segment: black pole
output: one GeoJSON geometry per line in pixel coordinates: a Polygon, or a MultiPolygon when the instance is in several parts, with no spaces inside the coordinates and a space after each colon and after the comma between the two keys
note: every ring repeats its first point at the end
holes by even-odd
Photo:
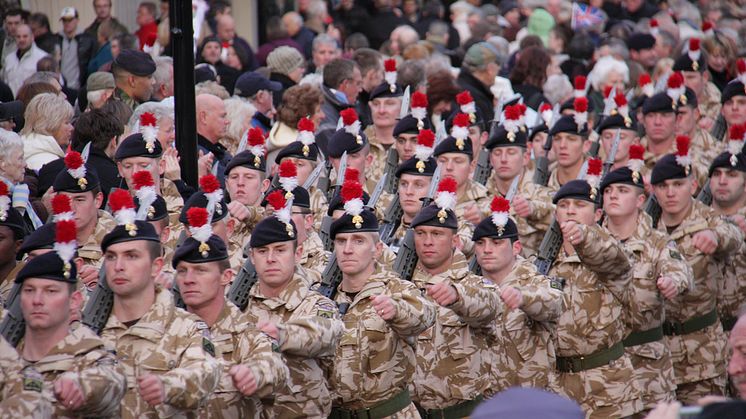
{"type": "Polygon", "coordinates": [[[172,45],[174,64],[175,127],[176,131],[176,147],[179,154],[182,179],[188,184],[196,188],[198,183],[197,156],[196,113],[194,82],[194,46],[192,20],[192,0],[175,0],[170,3],[169,13],[170,27],[170,44],[172,45]]]}

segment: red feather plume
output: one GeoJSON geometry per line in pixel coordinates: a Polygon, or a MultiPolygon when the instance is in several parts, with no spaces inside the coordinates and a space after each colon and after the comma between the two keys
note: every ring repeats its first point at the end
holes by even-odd
{"type": "Polygon", "coordinates": [[[298,132],[299,131],[305,131],[314,132],[315,130],[315,124],[308,118],[305,117],[300,119],[297,125],[298,132]]]}
{"type": "Polygon", "coordinates": [[[74,220],[61,220],[56,223],[55,230],[55,241],[58,243],[68,243],[76,240],[77,232],[76,224],[74,220]]]}
{"type": "Polygon", "coordinates": [[[681,156],[685,156],[689,154],[690,138],[685,135],[680,135],[676,137],[676,155],[681,156]]]}
{"type": "MultiPolygon", "coordinates": [[[[7,196],[9,195],[9,191],[8,187],[6,183],[2,181],[0,181],[0,196],[7,196]]],[[[69,199],[68,197],[68,201],[69,203],[69,199]]]]}
{"type": "Polygon", "coordinates": [[[397,70],[397,64],[395,59],[388,59],[384,61],[385,72],[396,72],[397,70]]]}
{"type": "Polygon", "coordinates": [[[154,114],[149,112],[146,112],[140,115],[140,126],[155,126],[156,124],[156,118],[154,114]]]}
{"type": "Polygon", "coordinates": [[[344,179],[347,180],[353,180],[358,181],[359,177],[359,171],[356,169],[352,167],[348,167],[345,172],[345,175],[344,179]]]}
{"type": "Polygon", "coordinates": [[[424,129],[420,131],[417,138],[418,144],[427,147],[433,147],[435,139],[435,135],[432,130],[428,129],[424,129]]]}
{"type": "Polygon", "coordinates": [[[611,86],[605,86],[603,89],[603,96],[604,98],[608,98],[610,96],[612,88],[614,88],[611,86]]]}
{"type": "Polygon", "coordinates": [[[516,120],[520,119],[521,115],[521,108],[516,105],[514,106],[509,106],[505,107],[505,118],[509,120],[516,120]]]}
{"type": "Polygon", "coordinates": [[[186,217],[187,215],[187,221],[189,226],[194,228],[198,228],[207,224],[209,216],[206,208],[200,207],[192,207],[187,210],[186,217]]]}
{"type": "Polygon", "coordinates": [[[154,181],[152,175],[149,171],[141,170],[133,174],[133,182],[136,189],[140,189],[146,187],[154,186],[154,181]]]}
{"type": "Polygon", "coordinates": [[[739,140],[744,140],[744,136],[746,133],[746,124],[738,124],[731,126],[729,130],[729,137],[730,139],[739,140]]]}
{"type": "Polygon", "coordinates": [[[638,86],[642,87],[643,86],[652,83],[652,80],[649,74],[645,73],[644,73],[639,76],[638,81],[638,86]]]}
{"type": "Polygon", "coordinates": [[[412,94],[410,103],[412,108],[425,108],[428,106],[428,102],[427,97],[424,93],[417,91],[412,94]]]}
{"type": "Polygon", "coordinates": [[[438,192],[445,192],[456,193],[457,189],[457,183],[455,179],[451,177],[447,177],[442,179],[438,185],[438,192]]]}
{"type": "Polygon", "coordinates": [[[587,161],[589,162],[588,163],[587,174],[593,176],[598,176],[601,174],[602,168],[603,163],[601,159],[597,158],[592,158],[587,161]]]}
{"type": "Polygon", "coordinates": [[[546,111],[550,111],[552,110],[552,106],[548,103],[543,103],[540,108],[539,111],[541,113],[546,111]]]}
{"type": "Polygon", "coordinates": [[[628,103],[625,95],[621,92],[618,92],[614,98],[615,103],[618,107],[622,107],[627,105],[628,103]]]}
{"type": "Polygon", "coordinates": [[[116,189],[109,195],[108,200],[112,212],[116,212],[125,209],[135,209],[133,199],[129,192],[123,189],[116,189]]]}
{"type": "Polygon", "coordinates": [[[223,48],[227,48],[231,46],[230,42],[228,41],[224,41],[221,43],[221,47],[223,48]]]}
{"type": "Polygon", "coordinates": [[[510,202],[506,199],[497,195],[492,201],[490,207],[492,212],[509,212],[510,208],[510,202]]]}
{"type": "Polygon", "coordinates": [[[81,154],[76,151],[71,151],[66,154],[64,158],[64,162],[67,168],[72,169],[77,169],[84,165],[84,162],[82,158],[81,154]]]}
{"type": "Polygon", "coordinates": [[[643,160],[645,149],[645,147],[639,144],[631,144],[629,150],[629,159],[636,160],[643,160]]]}
{"type": "MultiPolygon", "coordinates": [[[[52,199],[51,205],[52,203],[53,214],[59,214],[63,213],[72,212],[71,202],[70,198],[66,195],[60,194],[56,194],[52,199]]],[[[7,191],[7,185],[6,188],[7,191]]]]}
{"type": "Polygon", "coordinates": [[[343,202],[348,202],[354,199],[361,199],[363,196],[363,189],[361,184],[356,180],[345,180],[341,188],[340,192],[343,202]]]}
{"type": "Polygon", "coordinates": [[[700,49],[700,39],[698,38],[690,38],[689,41],[689,50],[692,51],[696,51],[700,49]]]}
{"type": "Polygon", "coordinates": [[[682,86],[684,82],[682,74],[679,72],[675,72],[670,75],[670,76],[667,82],[667,86],[670,88],[678,88],[682,86]]]}
{"type": "Polygon", "coordinates": [[[461,92],[456,96],[456,100],[459,105],[465,105],[474,102],[474,100],[472,96],[468,90],[466,90],[461,92]]]}
{"type": "Polygon", "coordinates": [[[340,112],[340,116],[342,117],[343,123],[346,127],[347,126],[354,124],[357,120],[358,122],[358,116],[356,112],[353,108],[349,108],[340,112]]]}
{"type": "Polygon", "coordinates": [[[290,160],[283,160],[279,168],[279,176],[283,178],[288,178],[297,177],[297,168],[294,162],[290,160]]]}
{"type": "Polygon", "coordinates": [[[585,90],[585,88],[587,80],[586,76],[580,75],[579,75],[575,77],[574,82],[574,90],[585,90]]]}
{"type": "Polygon", "coordinates": [[[204,193],[212,193],[220,189],[220,185],[219,181],[215,175],[211,174],[203,175],[199,180],[199,184],[201,189],[204,193]]]}
{"type": "Polygon", "coordinates": [[[712,22],[707,21],[703,22],[703,23],[701,28],[703,32],[705,32],[709,30],[714,29],[714,26],[712,22]]]}
{"type": "Polygon", "coordinates": [[[587,112],[588,108],[588,102],[587,98],[583,97],[578,97],[580,98],[575,98],[574,101],[573,105],[576,112],[580,113],[587,112]]]}
{"type": "Polygon", "coordinates": [[[651,28],[653,28],[658,27],[658,23],[657,19],[651,19],[649,24],[651,28]]]}
{"type": "Polygon", "coordinates": [[[737,70],[739,74],[743,74],[746,73],[746,59],[738,59],[737,62],[737,70]]]}
{"type": "Polygon", "coordinates": [[[248,136],[247,141],[250,146],[259,146],[265,144],[265,137],[263,132],[261,128],[250,128],[247,135],[248,136]]]}
{"type": "Polygon", "coordinates": [[[468,115],[463,113],[458,113],[455,117],[453,123],[454,126],[464,127],[468,127],[470,124],[470,120],[468,115]]]}
{"type": "Polygon", "coordinates": [[[267,196],[267,201],[275,210],[279,210],[285,208],[287,202],[284,195],[284,192],[278,189],[274,191],[267,196]]]}

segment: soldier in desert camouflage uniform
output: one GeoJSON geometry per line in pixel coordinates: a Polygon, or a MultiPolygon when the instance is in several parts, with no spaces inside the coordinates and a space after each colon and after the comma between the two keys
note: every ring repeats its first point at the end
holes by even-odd
{"type": "Polygon", "coordinates": [[[606,217],[604,225],[616,239],[620,241],[631,257],[632,266],[631,296],[626,318],[629,333],[623,342],[632,361],[643,396],[644,409],[653,409],[658,402],[675,400],[675,383],[670,352],[663,339],[664,299],[672,300],[689,290],[692,285],[690,268],[682,258],[675,245],[666,235],[653,229],[650,217],[640,210],[645,199],[642,177],[625,166],[608,173],[601,184],[606,217]]]}
{"type": "MultiPolygon", "coordinates": [[[[709,81],[709,73],[706,72],[707,68],[707,64],[705,54],[701,52],[700,43],[700,38],[693,37],[688,40],[688,47],[685,53],[680,54],[674,63],[672,70],[681,72],[683,77],[685,86],[689,89],[691,89],[694,96],[694,105],[690,105],[696,110],[697,116],[696,121],[698,126],[701,119],[708,119],[705,128],[709,130],[720,112],[721,104],[721,94],[719,90],[713,83],[709,81]]],[[[682,134],[691,136],[694,141],[694,134],[687,132],[682,132],[682,134]]],[[[706,161],[712,161],[713,156],[706,161]]]]}
{"type": "MultiPolygon", "coordinates": [[[[712,207],[716,214],[728,217],[736,223],[744,234],[746,234],[746,173],[746,158],[742,152],[734,155],[727,152],[718,156],[710,166],[710,186],[713,198],[712,207]]],[[[723,270],[724,282],[718,286],[718,311],[723,328],[727,335],[732,329],[737,319],[746,294],[746,243],[742,242],[738,250],[729,256],[723,264],[723,270]]],[[[732,137],[743,137],[745,126],[740,124],[741,129],[731,127],[730,133],[732,137]]]]}
{"type": "Polygon", "coordinates": [[[689,136],[691,140],[691,146],[693,153],[701,164],[706,165],[714,160],[717,155],[724,150],[727,141],[718,142],[708,131],[699,127],[700,115],[697,105],[697,97],[691,89],[687,87],[685,93],[686,103],[680,103],[677,110],[676,124],[677,128],[676,130],[677,134],[689,136]]]}
{"type": "Polygon", "coordinates": [[[394,146],[396,139],[394,132],[401,111],[404,91],[400,85],[396,83],[396,61],[392,59],[386,61],[388,70],[393,64],[393,71],[386,72],[394,77],[389,77],[371,91],[368,102],[372,118],[372,124],[364,130],[370,144],[370,154],[373,158],[370,164],[366,166],[365,175],[366,179],[380,179],[385,173],[387,153],[390,148],[394,146]]]}
{"type": "MultiPolygon", "coordinates": [[[[268,398],[286,386],[287,368],[279,354],[273,350],[273,341],[266,335],[254,329],[254,323],[248,320],[237,307],[225,299],[225,287],[232,280],[233,272],[230,268],[226,246],[222,240],[206,229],[195,236],[186,239],[174,255],[173,264],[176,271],[175,279],[187,310],[197,315],[209,326],[216,355],[221,368],[219,383],[203,410],[205,416],[215,418],[256,417],[263,411],[259,398],[268,398]]],[[[202,215],[206,221],[207,210],[193,207],[190,211],[191,219],[202,215]]]]}
{"type": "Polygon", "coordinates": [[[225,189],[230,200],[228,207],[231,216],[238,221],[237,234],[243,237],[248,237],[253,228],[264,216],[264,211],[261,205],[262,197],[271,184],[266,175],[266,162],[264,156],[256,156],[249,150],[245,150],[233,157],[226,167],[225,178],[225,189]],[[259,164],[256,164],[258,158],[259,164]]]}
{"type": "Polygon", "coordinates": [[[728,367],[728,372],[735,387],[738,395],[742,400],[746,398],[746,313],[742,313],[733,328],[729,338],[729,346],[731,349],[731,356],[728,367]]]}
{"type": "Polygon", "coordinates": [[[303,271],[296,268],[301,252],[297,239],[298,235],[294,223],[289,216],[290,202],[284,202],[284,194],[280,189],[269,194],[268,201],[275,208],[274,215],[260,222],[251,236],[249,257],[256,268],[258,281],[251,289],[245,313],[249,321],[279,342],[279,349],[289,366],[288,388],[275,392],[277,400],[271,411],[274,416],[281,418],[312,417],[316,418],[327,417],[331,411],[332,398],[321,361],[331,359],[343,330],[335,303],[310,289],[310,281],[303,277],[303,271]]]}
{"type": "MultiPolygon", "coordinates": [[[[24,365],[36,371],[45,397],[53,402],[55,417],[99,416],[104,417],[117,416],[126,386],[125,376],[122,367],[117,365],[114,355],[101,339],[86,327],[69,328],[71,313],[79,308],[84,296],[76,288],[76,278],[77,270],[71,260],[73,255],[51,252],[35,258],[35,262],[24,267],[15,280],[21,285],[20,303],[26,325],[24,336],[17,348],[24,365]],[[62,256],[71,258],[63,261],[62,256]]],[[[70,220],[57,225],[58,229],[66,227],[71,248],[75,247],[75,226],[70,220]]]]}
{"type": "MultiPolygon", "coordinates": [[[[577,178],[584,164],[587,159],[585,155],[590,149],[592,140],[589,139],[590,132],[587,128],[587,124],[579,124],[584,129],[580,129],[576,121],[576,115],[584,113],[576,111],[583,105],[574,102],[575,115],[563,115],[554,123],[549,132],[553,139],[552,148],[556,157],[556,165],[547,182],[547,187],[552,193],[556,193],[560,187],[577,178]]],[[[580,99],[576,98],[575,102],[580,99]]]]}
{"type": "MultiPolygon", "coordinates": [[[[20,417],[38,419],[44,419],[52,417],[52,407],[50,401],[42,395],[42,388],[40,374],[31,367],[24,367],[17,352],[6,340],[0,337],[0,417],[20,417]],[[36,381],[23,380],[27,378],[36,377],[36,381]]],[[[4,314],[1,309],[0,314],[4,314]]]]}
{"type": "Polygon", "coordinates": [[[669,239],[675,241],[684,258],[692,268],[694,280],[694,288],[679,298],[665,303],[666,317],[663,327],[668,346],[672,353],[678,400],[685,404],[694,404],[700,398],[709,394],[723,394],[725,389],[725,354],[726,337],[719,321],[716,303],[718,289],[723,280],[721,262],[738,250],[743,241],[743,236],[738,228],[715,214],[713,210],[694,200],[691,196],[696,187],[687,153],[680,149],[676,155],[671,154],[664,156],[655,166],[650,178],[654,193],[663,210],[657,230],[668,234],[669,239]]]}
{"type": "Polygon", "coordinates": [[[360,189],[359,193],[344,192],[348,197],[361,201],[351,205],[353,213],[347,213],[332,223],[331,233],[343,279],[336,291],[334,298],[343,316],[345,328],[336,352],[330,383],[335,397],[331,418],[343,418],[366,415],[371,418],[420,418],[417,410],[411,400],[408,389],[413,382],[416,364],[415,344],[417,335],[434,324],[435,307],[420,294],[413,284],[402,280],[375,261],[382,249],[378,236],[378,223],[372,212],[362,208],[362,186],[350,185],[349,189],[360,189]]]}
{"type": "Polygon", "coordinates": [[[513,386],[526,386],[549,389],[556,389],[555,371],[555,350],[556,322],[562,311],[562,295],[561,284],[538,273],[534,265],[520,256],[521,250],[518,227],[512,219],[508,218],[509,205],[506,199],[497,196],[493,201],[493,215],[485,219],[476,227],[474,237],[476,257],[485,278],[498,286],[503,305],[503,311],[496,321],[502,345],[496,346],[495,352],[503,353],[507,360],[496,368],[492,368],[494,392],[513,386]]]}
{"type": "MultiPolygon", "coordinates": [[[[102,338],[115,348],[126,373],[128,389],[122,402],[122,418],[142,417],[187,416],[192,415],[205,404],[219,381],[220,366],[210,353],[213,349],[208,326],[195,316],[175,307],[171,293],[153,283],[162,265],[160,241],[153,227],[147,222],[122,219],[123,223],[106,235],[101,247],[105,256],[104,266],[108,283],[114,295],[113,309],[101,334],[102,338]]],[[[112,209],[117,213],[116,199],[122,199],[122,209],[135,206],[121,197],[113,198],[116,191],[109,196],[112,209]]]]}
{"type": "Polygon", "coordinates": [[[572,180],[561,187],[552,200],[557,205],[556,216],[562,231],[563,246],[548,275],[566,281],[563,297],[564,310],[558,320],[557,363],[559,391],[579,402],[589,417],[602,418],[628,416],[642,410],[639,391],[630,359],[624,352],[622,341],[625,335],[624,313],[629,300],[630,263],[622,247],[608,232],[595,224],[601,214],[595,207],[597,189],[584,180],[572,180]]]}
{"type": "Polygon", "coordinates": [[[494,319],[501,310],[498,291],[494,283],[469,272],[466,260],[461,252],[454,249],[460,240],[456,233],[458,223],[452,207],[455,203],[456,181],[447,177],[439,185],[439,190],[434,203],[422,209],[412,223],[414,229],[415,247],[418,258],[418,266],[411,281],[428,296],[437,306],[436,324],[419,334],[417,342],[417,365],[413,386],[413,398],[424,417],[467,417],[481,400],[484,393],[490,387],[489,362],[490,345],[494,340],[494,319]],[[441,371],[450,371],[445,376],[441,371]]]}

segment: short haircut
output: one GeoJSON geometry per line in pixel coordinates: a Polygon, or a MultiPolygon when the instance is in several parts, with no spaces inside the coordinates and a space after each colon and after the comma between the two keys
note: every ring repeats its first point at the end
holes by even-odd
{"type": "Polygon", "coordinates": [[[345,50],[351,50],[356,51],[363,48],[369,48],[370,44],[368,38],[364,34],[357,32],[351,34],[345,39],[344,46],[345,50]]]}
{"type": "Polygon", "coordinates": [[[324,45],[332,45],[336,48],[338,48],[337,41],[328,34],[323,33],[316,36],[312,42],[312,50],[315,51],[319,46],[324,45]]]}
{"type": "Polygon", "coordinates": [[[57,76],[58,77],[56,73],[51,71],[37,71],[29,76],[28,78],[24,80],[24,84],[27,84],[40,82],[50,84],[56,80],[59,84],[57,76]]]}
{"type": "Polygon", "coordinates": [[[356,65],[354,61],[342,58],[338,58],[333,60],[326,65],[323,70],[323,83],[328,87],[337,89],[344,81],[352,78],[356,65]]]}
{"type": "Polygon", "coordinates": [[[360,69],[362,75],[365,76],[369,71],[381,69],[383,68],[381,53],[370,48],[360,48],[353,53],[352,58],[357,64],[360,69]]]}
{"type": "Polygon", "coordinates": [[[48,16],[46,14],[37,12],[30,15],[29,20],[29,24],[33,23],[41,27],[45,27],[47,31],[50,31],[50,24],[48,16]]]}
{"type": "Polygon", "coordinates": [[[59,66],[56,60],[50,55],[46,55],[40,59],[37,63],[36,67],[38,72],[59,72],[59,66]]]}
{"type": "Polygon", "coordinates": [[[400,84],[402,88],[410,87],[410,91],[414,92],[416,90],[421,87],[426,86],[427,82],[425,67],[425,62],[422,60],[408,60],[399,65],[397,72],[397,78],[398,84],[400,84]]]}
{"type": "Polygon", "coordinates": [[[157,15],[157,8],[155,4],[155,3],[147,1],[143,2],[142,2],[138,5],[138,9],[141,8],[147,10],[149,14],[155,18],[157,15]]]}
{"type": "Polygon", "coordinates": [[[138,38],[134,34],[124,33],[114,35],[113,40],[118,41],[120,51],[126,49],[130,50],[134,50],[138,48],[138,38]]]}
{"type": "Polygon", "coordinates": [[[123,131],[123,127],[119,122],[116,116],[100,109],[94,109],[89,112],[82,113],[79,117],[75,126],[73,138],[75,139],[74,149],[91,141],[93,150],[104,151],[108,146],[112,138],[122,135],[123,131]]]}
{"type": "Polygon", "coordinates": [[[160,87],[169,83],[172,79],[173,58],[168,56],[162,56],[155,58],[156,69],[153,75],[156,89],[160,87]]]}
{"type": "Polygon", "coordinates": [[[122,101],[118,99],[114,98],[109,98],[100,109],[111,114],[115,116],[121,126],[125,126],[129,120],[133,112],[131,108],[122,101]]]}
{"type": "Polygon", "coordinates": [[[147,250],[151,260],[154,260],[162,256],[162,246],[160,242],[150,241],[146,241],[147,250]]]}
{"type": "Polygon", "coordinates": [[[25,15],[24,10],[18,8],[14,8],[9,10],[5,13],[4,18],[6,18],[10,16],[19,16],[23,19],[24,13],[25,15]]]}

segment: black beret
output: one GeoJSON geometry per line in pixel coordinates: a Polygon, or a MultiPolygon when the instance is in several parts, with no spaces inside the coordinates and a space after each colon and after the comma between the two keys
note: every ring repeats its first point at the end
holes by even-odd
{"type": "Polygon", "coordinates": [[[678,103],[678,106],[688,106],[693,109],[698,108],[698,102],[697,97],[694,91],[688,87],[686,87],[684,96],[686,100],[685,104],[681,99],[678,103]]]}
{"type": "Polygon", "coordinates": [[[525,129],[520,129],[515,132],[507,131],[504,126],[500,125],[497,128],[485,144],[485,148],[489,150],[499,147],[504,147],[517,146],[526,148],[527,144],[527,135],[525,129]]]}
{"type": "Polygon", "coordinates": [[[604,130],[609,129],[618,129],[633,131],[637,134],[639,128],[637,123],[635,119],[631,115],[625,118],[618,112],[613,115],[606,116],[602,118],[597,128],[599,133],[603,133],[604,130]]]}
{"type": "Polygon", "coordinates": [[[213,234],[206,243],[210,250],[201,250],[203,243],[190,236],[175,250],[172,261],[172,265],[175,269],[180,261],[184,261],[190,263],[204,263],[225,260],[229,257],[226,246],[221,238],[213,234]]]}
{"type": "Polygon", "coordinates": [[[18,238],[23,239],[27,232],[25,224],[23,217],[18,210],[9,205],[6,213],[0,214],[0,226],[5,226],[11,229],[18,238]]]}
{"type": "Polygon", "coordinates": [[[530,141],[528,142],[533,141],[534,137],[539,133],[547,133],[549,132],[549,128],[544,121],[538,125],[530,129],[530,133],[527,140],[530,141]]]}
{"type": "MultiPolygon", "coordinates": [[[[472,120],[470,117],[470,126],[478,126],[481,130],[485,131],[487,121],[485,120],[484,115],[481,111],[479,107],[476,107],[474,115],[476,119],[472,120]]],[[[445,122],[446,131],[450,132],[453,126],[455,118],[460,112],[457,108],[449,115],[445,122]]]]}
{"type": "MultiPolygon", "coordinates": [[[[575,101],[574,97],[563,102],[560,107],[560,114],[566,110],[570,110],[574,112],[575,101]]],[[[589,101],[588,102],[588,110],[589,115],[594,113],[595,107],[594,109],[593,102],[589,101]]]]}
{"type": "Polygon", "coordinates": [[[746,172],[746,156],[741,152],[737,154],[733,155],[728,152],[724,152],[717,156],[713,161],[709,168],[709,176],[711,177],[715,169],[720,168],[732,169],[737,171],[746,172]]]}
{"type": "Polygon", "coordinates": [[[426,226],[432,226],[453,229],[458,229],[458,221],[455,212],[449,209],[447,210],[443,210],[434,203],[421,209],[412,221],[411,226],[413,228],[423,225],[426,226]]]}
{"type": "Polygon", "coordinates": [[[395,173],[396,177],[399,178],[403,174],[408,174],[432,177],[437,167],[437,161],[432,157],[428,158],[424,163],[424,165],[420,164],[420,160],[415,157],[413,157],[399,164],[395,173]]]}
{"type": "Polygon", "coordinates": [[[676,160],[676,154],[667,154],[657,161],[652,171],[650,179],[650,184],[655,185],[661,183],[666,180],[673,179],[687,178],[691,171],[691,167],[685,167],[679,164],[676,160]]]}
{"type": "Polygon", "coordinates": [[[650,34],[646,33],[632,33],[627,39],[627,45],[630,50],[638,51],[652,48],[655,46],[656,40],[654,36],[650,34]]]}
{"type": "Polygon", "coordinates": [[[246,168],[256,170],[265,173],[266,171],[266,162],[265,157],[256,156],[248,150],[244,150],[233,157],[226,166],[225,175],[227,176],[232,169],[238,166],[241,166],[246,168]]]}
{"type": "Polygon", "coordinates": [[[700,54],[699,60],[692,60],[688,53],[682,53],[676,60],[672,69],[674,72],[683,71],[696,72],[703,73],[706,68],[706,63],[705,59],[704,54],[700,54]]]}
{"type": "Polygon", "coordinates": [[[586,138],[589,133],[588,126],[588,122],[579,127],[575,120],[575,115],[563,115],[552,127],[548,133],[553,136],[559,133],[568,133],[578,135],[586,138]]]}
{"type": "Polygon", "coordinates": [[[556,204],[562,199],[566,198],[584,200],[591,202],[596,203],[596,193],[594,193],[589,183],[584,180],[576,179],[566,183],[557,191],[553,197],[553,203],[556,204]]]}
{"type": "Polygon", "coordinates": [[[399,84],[390,85],[387,81],[384,81],[374,88],[369,97],[369,102],[377,98],[398,98],[403,96],[403,90],[399,84]]]}
{"type": "Polygon", "coordinates": [[[15,283],[22,283],[25,279],[34,278],[46,279],[73,284],[77,284],[77,271],[75,263],[70,262],[67,266],[56,252],[49,252],[34,258],[32,262],[26,263],[17,275],[15,279],[15,283]]]}
{"type": "Polygon", "coordinates": [[[74,178],[65,167],[58,173],[53,183],[52,188],[56,192],[81,193],[91,191],[100,185],[100,181],[95,169],[91,165],[85,164],[86,174],[84,178],[78,179],[74,178]]]}
{"type": "MultiPolygon", "coordinates": [[[[187,212],[190,208],[195,207],[207,208],[208,201],[203,191],[197,191],[186,201],[179,216],[179,222],[188,225],[187,212]]],[[[221,199],[219,203],[215,207],[213,211],[211,223],[214,223],[221,220],[226,217],[229,213],[227,206],[224,199],[221,199]]]]}
{"type": "Polygon", "coordinates": [[[421,126],[418,120],[411,115],[407,115],[398,121],[394,129],[393,134],[394,137],[397,137],[401,134],[418,134],[421,129],[433,129],[428,117],[423,120],[421,126]]]}
{"type": "Polygon", "coordinates": [[[32,251],[42,249],[52,249],[55,242],[56,232],[56,223],[52,222],[48,222],[26,236],[18,252],[18,256],[22,256],[32,251]]]}
{"type": "Polygon", "coordinates": [[[150,241],[160,243],[160,239],[154,227],[149,222],[138,220],[134,223],[137,230],[128,230],[126,225],[118,225],[103,237],[101,244],[101,248],[104,253],[109,246],[114,244],[132,241],[150,241]]]}
{"type": "Polygon", "coordinates": [[[343,128],[336,131],[330,138],[327,146],[329,157],[335,158],[339,158],[343,155],[345,151],[349,154],[355,153],[363,149],[368,142],[367,136],[361,130],[357,136],[353,136],[343,128]]]}
{"type": "Polygon", "coordinates": [[[481,221],[475,228],[472,238],[473,242],[482,238],[487,237],[502,239],[511,239],[518,238],[518,231],[517,226],[513,220],[509,216],[506,225],[501,229],[494,223],[491,216],[489,216],[481,221]]]}
{"type": "Polygon", "coordinates": [[[304,144],[300,141],[294,141],[281,149],[275,158],[275,163],[279,165],[284,157],[291,157],[298,158],[314,162],[317,161],[319,152],[318,147],[315,143],[307,146],[307,150],[304,150],[304,144]]]}
{"type": "Polygon", "coordinates": [[[660,92],[646,99],[643,103],[642,107],[642,111],[643,115],[653,112],[672,113],[676,112],[676,108],[673,101],[670,96],[668,96],[666,92],[660,92]]]}
{"type": "Polygon", "coordinates": [[[333,240],[337,234],[342,233],[374,232],[378,232],[379,228],[378,221],[374,213],[369,208],[364,208],[360,215],[362,221],[358,223],[353,223],[353,215],[346,213],[332,223],[330,230],[330,236],[333,240]]]}
{"type": "Polygon", "coordinates": [[[135,157],[142,157],[157,158],[161,157],[164,152],[159,140],[153,142],[152,146],[149,146],[141,133],[134,133],[122,140],[116,150],[115,155],[115,160],[120,161],[126,158],[135,157]]]}
{"type": "MultiPolygon", "coordinates": [[[[344,203],[340,193],[336,193],[328,204],[327,215],[331,217],[335,211],[340,210],[344,210],[344,203]]],[[[363,192],[362,200],[365,205],[369,201],[370,197],[364,190],[363,192]]]]}
{"type": "MultiPolygon", "coordinates": [[[[310,208],[310,196],[307,190],[301,186],[297,186],[292,190],[293,198],[293,206],[304,208],[310,208]]],[[[282,191],[284,195],[286,191],[282,188],[275,188],[268,191],[261,203],[262,206],[267,206],[268,202],[266,196],[273,192],[277,190],[282,191]]]]}
{"type": "Polygon", "coordinates": [[[737,80],[731,80],[725,87],[723,90],[721,100],[721,104],[723,104],[729,100],[736,96],[746,96],[746,86],[741,81],[737,80]]]}
{"type": "Polygon", "coordinates": [[[433,157],[437,157],[446,153],[458,153],[465,154],[469,156],[473,156],[472,140],[468,137],[462,140],[449,136],[438,144],[433,153],[433,157]]]}
{"type": "MultiPolygon", "coordinates": [[[[169,216],[166,203],[163,197],[159,195],[156,195],[156,200],[149,206],[147,213],[147,217],[146,221],[156,221],[161,220],[169,216]]],[[[133,197],[134,200],[136,211],[138,211],[140,207],[139,200],[137,197],[133,197]]]]}
{"type": "Polygon", "coordinates": [[[254,228],[251,235],[249,245],[252,248],[260,247],[279,242],[294,241],[297,237],[297,229],[292,219],[288,225],[274,216],[269,216],[258,223],[254,228]],[[290,225],[291,231],[287,230],[290,225]]]}
{"type": "Polygon", "coordinates": [[[112,67],[115,68],[120,68],[136,76],[144,77],[152,75],[156,69],[156,65],[152,57],[146,53],[138,50],[126,49],[122,49],[117,58],[113,60],[112,67]]]}
{"type": "Polygon", "coordinates": [[[610,184],[625,184],[641,188],[644,188],[643,180],[638,173],[636,177],[633,173],[632,170],[627,167],[622,167],[608,173],[603,179],[600,185],[600,190],[603,192],[610,184]]]}

